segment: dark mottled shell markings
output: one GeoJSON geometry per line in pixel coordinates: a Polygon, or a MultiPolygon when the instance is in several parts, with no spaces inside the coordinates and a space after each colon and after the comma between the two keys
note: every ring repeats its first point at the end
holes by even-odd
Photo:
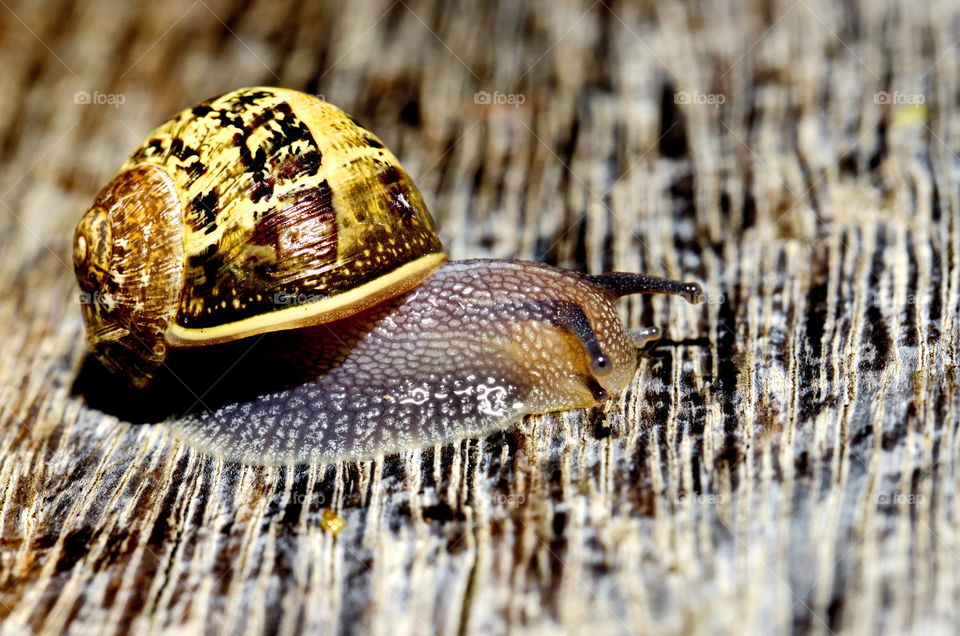
{"type": "Polygon", "coordinates": [[[336,296],[382,278],[380,298],[403,292],[415,285],[442,261],[442,247],[418,190],[395,158],[376,137],[339,109],[310,95],[282,89],[255,88],[236,91],[187,109],[156,130],[145,145],[134,154],[126,167],[147,163],[163,165],[179,187],[184,208],[185,273],[179,313],[172,334],[173,341],[195,339],[197,344],[268,330],[258,325],[262,316],[276,324],[275,314],[300,304],[326,301],[336,311],[336,296]],[[386,280],[403,265],[409,266],[396,281],[386,280]],[[422,267],[408,265],[421,259],[422,267]]]}

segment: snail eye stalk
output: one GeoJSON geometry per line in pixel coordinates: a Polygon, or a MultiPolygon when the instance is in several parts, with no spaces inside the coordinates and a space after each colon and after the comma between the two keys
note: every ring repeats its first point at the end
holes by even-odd
{"type": "Polygon", "coordinates": [[[660,339],[663,335],[661,328],[655,326],[632,329],[628,331],[628,335],[633,345],[638,348],[642,348],[649,343],[660,339]]]}
{"type": "Polygon", "coordinates": [[[612,272],[598,275],[588,275],[587,279],[595,285],[607,291],[618,298],[626,295],[637,294],[667,294],[680,296],[692,304],[698,304],[704,300],[704,294],[699,284],[694,282],[684,282],[658,277],[622,272],[612,272]]]}

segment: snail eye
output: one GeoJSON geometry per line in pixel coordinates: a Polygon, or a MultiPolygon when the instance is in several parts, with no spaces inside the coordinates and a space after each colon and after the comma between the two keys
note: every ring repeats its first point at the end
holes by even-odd
{"type": "Polygon", "coordinates": [[[612,366],[609,359],[606,355],[600,353],[591,357],[591,369],[594,374],[599,375],[604,375],[610,372],[612,366]]]}

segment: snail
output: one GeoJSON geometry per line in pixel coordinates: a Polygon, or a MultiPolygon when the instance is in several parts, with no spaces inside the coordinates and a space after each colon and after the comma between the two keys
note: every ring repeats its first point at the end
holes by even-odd
{"type": "Polygon", "coordinates": [[[314,96],[282,88],[257,87],[237,90],[187,108],[154,131],[103,189],[77,226],[72,250],[89,346],[103,365],[137,388],[147,387],[172,351],[207,347],[269,333],[269,362],[244,373],[248,380],[270,386],[271,365],[301,369],[304,380],[239,400],[193,411],[168,422],[177,435],[202,451],[249,464],[288,464],[354,460],[486,434],[508,426],[528,414],[592,407],[625,389],[636,371],[638,345],[660,336],[657,328],[626,331],[613,302],[626,294],[666,292],[696,303],[703,299],[700,285],[631,273],[582,274],[538,263],[513,260],[448,260],[420,193],[397,159],[375,135],[338,108],[314,96]]]}

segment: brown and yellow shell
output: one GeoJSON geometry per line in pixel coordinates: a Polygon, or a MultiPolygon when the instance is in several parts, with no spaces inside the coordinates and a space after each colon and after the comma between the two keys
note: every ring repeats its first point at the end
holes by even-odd
{"type": "Polygon", "coordinates": [[[237,90],[188,108],[155,130],[100,193],[76,230],[74,257],[90,342],[105,362],[130,376],[134,384],[145,384],[170,347],[184,347],[227,341],[263,332],[321,323],[343,318],[415,287],[446,259],[432,220],[415,185],[394,156],[375,135],[338,108],[314,96],[287,89],[260,87],[237,90]]]}

